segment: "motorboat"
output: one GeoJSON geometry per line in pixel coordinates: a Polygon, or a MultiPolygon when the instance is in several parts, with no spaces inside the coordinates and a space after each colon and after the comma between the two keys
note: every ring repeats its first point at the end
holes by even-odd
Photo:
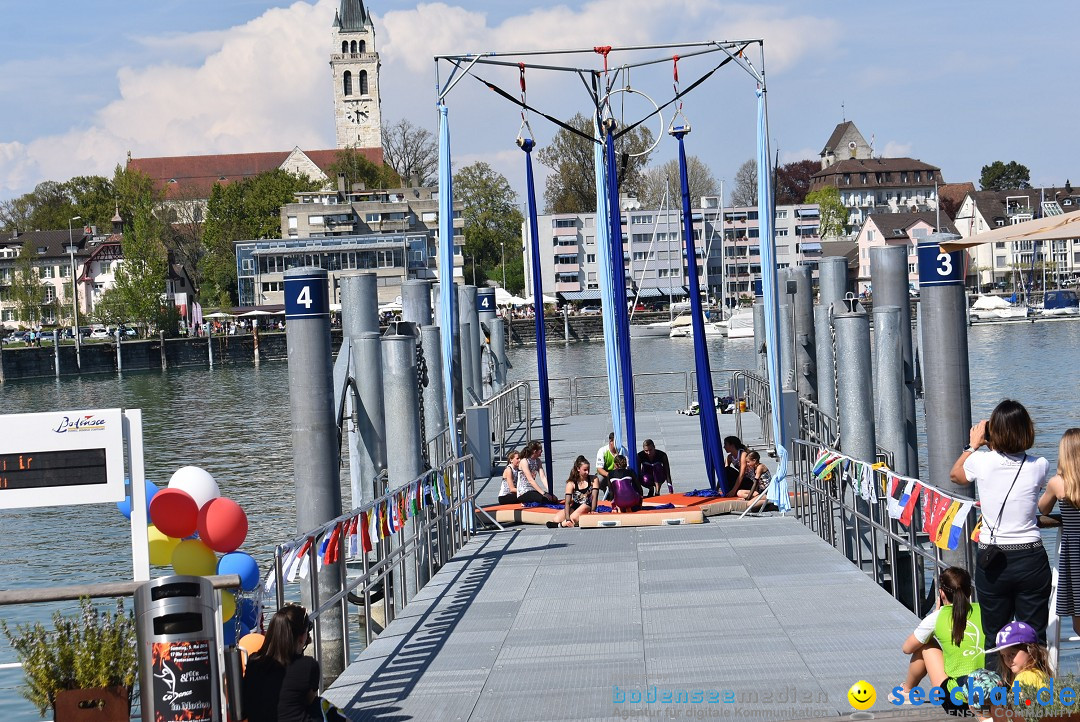
{"type": "Polygon", "coordinates": [[[726,322],[723,327],[723,333],[728,339],[749,338],[754,338],[754,331],[753,308],[740,308],[735,310],[731,316],[726,322]]]}
{"type": "Polygon", "coordinates": [[[1074,290],[1050,290],[1045,292],[1043,304],[1040,309],[1043,316],[1073,316],[1080,315],[1080,298],[1074,290]]]}
{"type": "Polygon", "coordinates": [[[984,320],[1019,319],[1025,318],[1029,315],[1027,306],[1011,304],[1000,296],[980,295],[970,309],[970,316],[975,319],[984,320]]]}
{"type": "MultiPolygon", "coordinates": [[[[692,318],[689,316],[681,316],[670,322],[670,329],[669,334],[670,338],[693,338],[693,329],[692,318]]],[[[723,323],[717,323],[706,320],[704,322],[705,334],[707,337],[714,336],[722,336],[724,327],[723,323]]]]}

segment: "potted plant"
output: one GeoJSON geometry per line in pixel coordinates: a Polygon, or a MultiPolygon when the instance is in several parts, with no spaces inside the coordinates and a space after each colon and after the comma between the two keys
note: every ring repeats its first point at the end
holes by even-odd
{"type": "Polygon", "coordinates": [[[130,713],[131,693],[137,673],[137,652],[134,620],[118,598],[114,612],[102,612],[87,597],[80,600],[81,614],[78,618],[66,617],[58,611],[53,614],[54,629],[50,630],[40,623],[15,626],[14,631],[1,619],[0,628],[22,663],[26,684],[21,690],[22,695],[37,707],[43,718],[49,708],[53,708],[56,722],[66,722],[90,719],[100,722],[127,721],[130,713]]]}

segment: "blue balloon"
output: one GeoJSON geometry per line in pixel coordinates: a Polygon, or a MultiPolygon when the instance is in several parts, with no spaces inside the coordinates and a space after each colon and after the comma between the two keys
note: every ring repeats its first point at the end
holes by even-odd
{"type": "MultiPolygon", "coordinates": [[[[149,513],[150,502],[154,495],[160,490],[154,483],[149,480],[145,480],[145,490],[147,517],[149,513]]],[[[118,509],[126,518],[130,519],[131,515],[131,496],[126,494],[125,499],[116,503],[118,509]]],[[[124,483],[131,483],[126,478],[124,483]]]]}
{"type": "Polygon", "coordinates": [[[257,618],[257,606],[254,600],[249,598],[240,599],[237,607],[237,611],[241,624],[242,628],[252,629],[256,626],[257,618]]]}
{"type": "Polygon", "coordinates": [[[247,553],[236,551],[223,555],[219,561],[217,571],[218,575],[237,574],[241,579],[241,590],[249,592],[254,590],[258,587],[260,580],[260,572],[257,562],[247,553]]]}
{"type": "Polygon", "coordinates": [[[222,642],[223,646],[234,646],[237,642],[238,638],[242,637],[251,632],[251,628],[241,622],[238,637],[236,626],[233,619],[223,623],[222,634],[222,642]]]}

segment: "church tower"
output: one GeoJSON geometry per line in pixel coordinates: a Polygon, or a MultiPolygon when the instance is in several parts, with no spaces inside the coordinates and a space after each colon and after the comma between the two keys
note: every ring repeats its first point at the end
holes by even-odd
{"type": "Polygon", "coordinates": [[[340,0],[340,6],[333,23],[330,65],[333,77],[337,147],[382,148],[381,124],[381,102],[379,90],[380,61],[375,45],[374,26],[362,0],[340,0]]]}

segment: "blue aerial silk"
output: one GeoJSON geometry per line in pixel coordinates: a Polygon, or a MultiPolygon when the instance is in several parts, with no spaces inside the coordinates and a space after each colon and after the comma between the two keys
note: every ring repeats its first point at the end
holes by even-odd
{"type": "Polygon", "coordinates": [[[615,329],[618,342],[618,358],[621,380],[623,409],[625,424],[625,445],[629,467],[637,472],[635,404],[633,373],[630,353],[629,316],[627,305],[626,284],[627,280],[624,257],[616,159],[614,144],[614,123],[607,128],[605,148],[606,152],[607,192],[609,210],[612,275],[611,299],[614,312],[615,329]]]}
{"type": "MultiPolygon", "coordinates": [[[[615,306],[612,300],[613,274],[610,214],[607,200],[608,188],[604,144],[597,141],[594,145],[594,162],[597,206],[596,227],[596,236],[598,252],[598,283],[600,292],[603,323],[604,347],[609,395],[610,411],[617,449],[626,450],[624,442],[626,436],[623,430],[621,408],[621,387],[619,379],[619,341],[616,331],[615,306]]],[[[598,138],[600,132],[598,126],[595,130],[598,138]]],[[[618,256],[621,262],[621,246],[618,256]]]]}
{"type": "Polygon", "coordinates": [[[441,340],[443,361],[443,375],[448,423],[456,456],[460,456],[461,450],[457,429],[454,394],[453,365],[454,354],[452,329],[457,328],[457,306],[454,295],[453,270],[454,266],[452,173],[448,113],[447,105],[440,103],[438,107],[440,120],[439,131],[439,253],[440,315],[439,324],[442,328],[441,340]]]}
{"type": "Polygon", "coordinates": [[[546,332],[544,318],[543,285],[534,178],[531,152],[535,146],[533,139],[525,138],[518,143],[526,155],[527,206],[531,245],[532,286],[533,293],[535,324],[537,366],[543,450],[549,494],[552,490],[552,457],[550,423],[549,386],[546,357],[546,332]]]}
{"type": "Polygon", "coordinates": [[[694,240],[684,139],[688,129],[684,127],[675,128],[674,135],[678,141],[683,230],[686,250],[691,308],[691,318],[694,337],[695,367],[697,378],[697,396],[700,409],[699,420],[707,476],[711,489],[718,490],[723,494],[727,493],[723,471],[725,466],[716,413],[711,375],[711,369],[706,340],[697,269],[697,254],[694,240]]]}
{"type": "Polygon", "coordinates": [[[758,211],[760,231],[760,244],[767,358],[767,371],[774,441],[778,455],[775,473],[772,477],[766,493],[768,500],[777,505],[781,513],[790,510],[787,479],[788,462],[787,439],[784,426],[781,421],[784,417],[782,406],[780,366],[778,280],[775,253],[774,224],[774,213],[768,139],[766,100],[764,86],[757,89],[758,107],[757,150],[758,188],[758,211]]]}

